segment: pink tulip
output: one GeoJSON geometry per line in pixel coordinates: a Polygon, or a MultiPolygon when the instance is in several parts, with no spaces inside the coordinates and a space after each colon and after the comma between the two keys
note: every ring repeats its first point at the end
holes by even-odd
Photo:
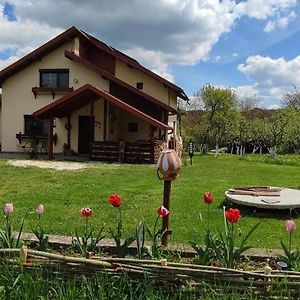
{"type": "Polygon", "coordinates": [[[295,231],[296,229],[296,225],[294,221],[292,220],[287,220],[285,224],[286,230],[291,233],[295,231]]]}
{"type": "Polygon", "coordinates": [[[39,204],[36,209],[36,213],[40,215],[44,213],[45,209],[43,204],[39,204]]]}
{"type": "Polygon", "coordinates": [[[3,211],[5,215],[11,214],[13,211],[14,210],[13,205],[12,203],[6,203],[4,206],[3,211]]]}

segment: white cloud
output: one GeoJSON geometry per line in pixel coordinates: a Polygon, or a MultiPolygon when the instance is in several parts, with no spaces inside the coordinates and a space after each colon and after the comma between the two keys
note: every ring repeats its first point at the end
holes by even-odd
{"type": "Polygon", "coordinates": [[[234,88],[235,91],[237,96],[241,99],[246,98],[256,97],[258,93],[258,90],[254,87],[256,86],[245,85],[243,86],[239,86],[234,88]]]}
{"type": "MultiPolygon", "coordinates": [[[[171,64],[192,65],[202,60],[208,60],[211,49],[218,41],[222,35],[231,31],[238,19],[244,16],[259,19],[281,16],[276,22],[277,27],[284,28],[295,16],[288,11],[296,4],[298,0],[250,0],[237,3],[232,0],[158,0],[154,1],[144,0],[129,0],[125,1],[117,0],[91,0],[87,1],[71,0],[59,0],[55,1],[41,0],[8,0],[13,6],[17,21],[11,22],[1,14],[0,19],[0,53],[10,49],[13,54],[8,60],[0,60],[0,68],[32,50],[71,26],[75,25],[116,48],[127,53],[137,59],[147,67],[171,80],[175,80],[167,67],[171,64]]],[[[3,11],[5,0],[0,0],[0,11],[3,11]]]]}
{"type": "Polygon", "coordinates": [[[238,70],[245,74],[248,78],[253,84],[252,86],[258,93],[264,101],[275,99],[279,102],[282,97],[285,93],[290,92],[293,88],[293,86],[300,86],[300,55],[291,60],[285,60],[284,58],[280,58],[274,59],[269,57],[265,57],[257,55],[248,57],[245,63],[238,66],[238,70]]]}
{"type": "Polygon", "coordinates": [[[252,18],[261,19],[266,19],[273,16],[277,13],[284,11],[296,5],[297,4],[297,0],[250,0],[246,1],[243,1],[236,5],[236,13],[240,16],[246,15],[252,18]]]}
{"type": "MultiPolygon", "coordinates": [[[[129,0],[125,1],[115,0],[91,0],[87,1],[71,0],[59,0],[55,1],[41,0],[37,1],[29,0],[9,0],[15,7],[14,11],[18,20],[11,22],[0,15],[0,51],[15,48],[21,48],[26,45],[34,48],[69,27],[73,25],[88,32],[107,43],[127,53],[138,53],[134,57],[143,61],[149,61],[149,52],[152,57],[158,56],[156,64],[152,62],[146,66],[170,77],[167,66],[171,64],[194,64],[201,60],[208,60],[211,49],[223,34],[231,31],[237,16],[234,11],[236,5],[234,1],[228,0],[224,1],[212,0],[158,0],[154,1],[142,0],[129,0]]],[[[0,0],[3,10],[4,0],[0,0]]]]}
{"type": "Polygon", "coordinates": [[[274,109],[275,110],[280,108],[280,105],[276,104],[272,104],[268,106],[268,109],[274,109]]]}
{"type": "Polygon", "coordinates": [[[287,28],[290,22],[294,21],[296,19],[297,15],[292,10],[287,16],[283,17],[278,17],[278,19],[274,21],[268,21],[264,29],[265,32],[270,32],[276,29],[276,28],[283,29],[287,28]]]}
{"type": "Polygon", "coordinates": [[[272,31],[276,28],[276,22],[272,21],[268,21],[266,25],[263,30],[268,33],[272,31]]]}

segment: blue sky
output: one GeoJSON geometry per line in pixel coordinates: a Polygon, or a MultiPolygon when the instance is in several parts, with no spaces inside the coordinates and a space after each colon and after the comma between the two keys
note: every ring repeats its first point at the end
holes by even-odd
{"type": "Polygon", "coordinates": [[[280,107],[283,94],[293,91],[293,86],[300,87],[300,0],[249,0],[245,1],[191,0],[109,0],[90,0],[82,2],[75,0],[58,0],[54,3],[44,0],[18,0],[4,1],[0,0],[0,6],[2,13],[0,17],[0,69],[26,54],[73,25],[89,33],[135,58],[147,67],[179,85],[191,96],[207,83],[222,87],[233,88],[241,99],[253,97],[259,100],[261,107],[280,107]]]}

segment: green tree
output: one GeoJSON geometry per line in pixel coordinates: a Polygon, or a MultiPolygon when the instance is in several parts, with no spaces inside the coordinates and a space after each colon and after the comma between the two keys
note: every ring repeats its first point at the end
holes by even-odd
{"type": "Polygon", "coordinates": [[[237,118],[232,118],[235,114],[237,102],[237,98],[233,90],[229,89],[216,88],[211,85],[207,85],[202,88],[200,92],[201,98],[203,102],[205,111],[204,114],[205,123],[207,124],[206,131],[204,135],[204,145],[210,140],[215,146],[215,152],[217,156],[219,152],[219,147],[226,141],[226,137],[229,133],[231,129],[235,126],[232,121],[237,118]]]}
{"type": "Polygon", "coordinates": [[[280,109],[275,112],[269,120],[266,127],[266,137],[268,150],[272,158],[276,158],[278,148],[283,142],[287,133],[287,129],[290,121],[291,115],[291,111],[287,109],[280,109]]]}

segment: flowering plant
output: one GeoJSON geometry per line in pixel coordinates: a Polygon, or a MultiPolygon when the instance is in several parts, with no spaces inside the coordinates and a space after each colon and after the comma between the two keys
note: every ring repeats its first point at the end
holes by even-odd
{"type": "Polygon", "coordinates": [[[245,246],[245,244],[251,235],[259,225],[262,221],[257,222],[249,231],[245,236],[240,243],[240,244],[237,248],[235,244],[235,239],[234,224],[238,222],[241,217],[240,210],[231,208],[225,212],[225,207],[223,207],[224,215],[224,222],[225,232],[224,234],[219,231],[219,243],[218,248],[216,252],[218,258],[222,265],[228,268],[234,268],[236,264],[240,261],[241,254],[252,246],[245,246]]]}
{"type": "Polygon", "coordinates": [[[300,256],[300,254],[298,250],[292,252],[291,248],[292,246],[292,235],[296,230],[296,225],[294,221],[292,220],[287,220],[285,224],[286,231],[289,233],[289,242],[287,247],[281,240],[281,246],[284,252],[284,255],[281,255],[279,258],[286,263],[288,267],[294,269],[299,262],[300,256]]]}
{"type": "Polygon", "coordinates": [[[126,238],[122,245],[122,217],[121,200],[121,196],[118,194],[111,194],[108,199],[111,206],[118,209],[119,213],[119,218],[116,232],[110,228],[109,229],[111,236],[114,240],[116,244],[116,246],[117,256],[121,258],[125,257],[128,253],[130,244],[136,239],[133,236],[126,238]]]}
{"type": "Polygon", "coordinates": [[[75,231],[76,239],[73,239],[73,244],[79,251],[82,256],[85,256],[87,252],[96,252],[97,248],[97,244],[106,236],[103,234],[104,226],[100,229],[96,237],[93,236],[93,230],[90,225],[89,223],[89,219],[92,214],[92,209],[91,209],[87,207],[86,208],[82,208],[80,212],[81,216],[85,218],[85,223],[84,232],[82,236],[79,236],[79,234],[77,230],[75,231]]]}
{"type": "Polygon", "coordinates": [[[199,263],[203,265],[207,265],[210,264],[214,259],[215,261],[217,256],[216,251],[218,251],[218,247],[219,243],[215,237],[211,235],[210,228],[210,205],[212,204],[213,200],[213,196],[211,192],[205,192],[203,195],[203,200],[207,205],[207,217],[208,215],[207,222],[207,226],[206,233],[204,239],[204,246],[200,245],[197,245],[195,242],[191,241],[189,243],[192,247],[197,253],[197,257],[196,259],[197,263],[199,263]]]}
{"type": "Polygon", "coordinates": [[[15,239],[12,233],[12,226],[10,220],[10,216],[13,212],[14,211],[14,207],[12,203],[6,203],[3,208],[3,212],[5,220],[4,230],[0,231],[0,244],[2,248],[12,248],[16,247],[17,249],[20,245],[20,242],[21,234],[23,230],[25,219],[28,215],[33,213],[28,210],[22,220],[21,223],[17,239],[15,241],[15,239]]]}
{"type": "Polygon", "coordinates": [[[153,258],[159,258],[159,243],[162,236],[165,232],[162,231],[162,229],[157,230],[157,225],[160,218],[163,218],[169,214],[169,210],[163,206],[162,206],[157,209],[157,216],[152,232],[147,226],[146,228],[147,232],[150,237],[152,243],[151,246],[146,248],[149,255],[153,258]]]}
{"type": "Polygon", "coordinates": [[[45,211],[45,208],[43,204],[39,204],[36,208],[35,212],[38,215],[39,223],[37,227],[38,228],[32,228],[32,231],[35,235],[38,240],[37,245],[37,250],[43,251],[47,250],[48,246],[48,236],[46,235],[45,234],[43,229],[41,225],[41,215],[43,215],[45,211]]]}

